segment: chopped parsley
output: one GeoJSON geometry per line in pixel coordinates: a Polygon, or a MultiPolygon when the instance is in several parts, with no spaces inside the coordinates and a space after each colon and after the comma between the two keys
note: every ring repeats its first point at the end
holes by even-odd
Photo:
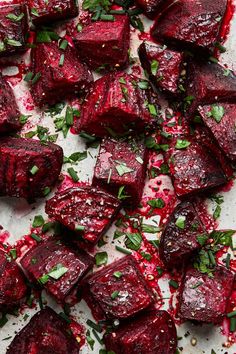
{"type": "Polygon", "coordinates": [[[141,246],[142,240],[142,238],[141,234],[137,233],[126,233],[126,239],[125,244],[128,249],[136,250],[137,252],[141,246]]]}
{"type": "Polygon", "coordinates": [[[107,264],[108,259],[108,255],[107,252],[98,252],[97,254],[96,252],[95,259],[96,265],[99,266],[107,264]]]}
{"type": "Polygon", "coordinates": [[[154,74],[154,77],[157,73],[159,66],[159,62],[156,60],[152,60],[151,65],[151,72],[153,76],[154,74]]]}
{"type": "Polygon", "coordinates": [[[175,224],[178,228],[183,229],[185,228],[185,224],[186,218],[185,216],[180,215],[177,219],[175,223],[175,224]]]}
{"type": "Polygon", "coordinates": [[[59,263],[54,267],[46,274],[45,274],[39,278],[38,277],[38,282],[42,284],[43,285],[47,283],[50,279],[50,278],[54,278],[52,279],[57,280],[61,278],[68,270],[68,268],[63,266],[63,265],[59,263]]]}
{"type": "Polygon", "coordinates": [[[119,291],[114,291],[111,295],[111,297],[113,300],[117,298],[119,295],[119,291]]]}
{"type": "Polygon", "coordinates": [[[224,115],[225,111],[223,106],[216,105],[212,105],[210,112],[208,112],[207,116],[210,117],[212,117],[217,123],[221,123],[220,122],[222,119],[224,115]]]}
{"type": "Polygon", "coordinates": [[[177,149],[184,149],[188,147],[191,143],[189,141],[180,139],[177,139],[177,141],[175,147],[177,149]]]}
{"type": "Polygon", "coordinates": [[[35,228],[43,226],[44,222],[44,219],[42,215],[36,215],[34,218],[32,226],[34,227],[32,228],[35,228]]]}

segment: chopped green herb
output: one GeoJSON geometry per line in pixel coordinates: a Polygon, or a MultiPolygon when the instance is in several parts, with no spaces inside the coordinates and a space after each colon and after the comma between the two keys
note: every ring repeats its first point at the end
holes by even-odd
{"type": "Polygon", "coordinates": [[[25,75],[24,80],[24,81],[28,82],[31,81],[34,75],[34,73],[33,72],[29,72],[25,75]]]}
{"type": "Polygon", "coordinates": [[[108,255],[107,252],[99,252],[97,253],[96,253],[95,257],[96,265],[99,266],[107,264],[108,259],[108,255]]]}
{"type": "Polygon", "coordinates": [[[151,63],[151,72],[153,76],[154,74],[154,77],[157,73],[159,66],[159,62],[157,60],[153,60],[151,63]]]}
{"type": "Polygon", "coordinates": [[[32,115],[21,115],[19,119],[21,124],[25,124],[28,120],[28,118],[32,115]]]}
{"type": "Polygon", "coordinates": [[[142,236],[138,233],[126,233],[126,239],[125,244],[128,249],[136,250],[136,251],[140,248],[142,241],[142,236]]]}
{"type": "Polygon", "coordinates": [[[86,338],[87,342],[89,345],[92,351],[94,349],[94,345],[95,343],[94,339],[90,336],[90,332],[89,329],[86,333],[86,338]]]}
{"type": "Polygon", "coordinates": [[[230,332],[232,332],[232,333],[236,331],[236,318],[235,317],[231,317],[233,318],[230,318],[230,332]]]}
{"type": "Polygon", "coordinates": [[[124,235],[124,232],[122,231],[116,230],[114,233],[113,240],[114,240],[124,235]]]}
{"type": "Polygon", "coordinates": [[[221,213],[221,209],[220,205],[217,205],[215,210],[213,214],[214,221],[215,220],[219,218],[221,213]]]}
{"type": "Polygon", "coordinates": [[[224,246],[228,246],[232,248],[231,249],[233,248],[232,241],[232,237],[235,233],[236,231],[234,230],[219,231],[215,230],[210,235],[214,240],[215,244],[219,244],[224,246]]]}
{"type": "Polygon", "coordinates": [[[34,218],[32,226],[34,227],[32,228],[35,228],[43,226],[44,222],[44,219],[42,215],[36,215],[34,218]]]}
{"type": "Polygon", "coordinates": [[[101,20],[104,21],[114,21],[115,19],[113,15],[107,14],[101,14],[100,17],[101,20]]]}
{"type": "Polygon", "coordinates": [[[4,42],[0,41],[0,52],[4,51],[6,48],[4,42]]]}
{"type": "Polygon", "coordinates": [[[37,9],[33,8],[31,8],[31,14],[37,17],[39,17],[39,13],[38,13],[37,9]]]}
{"type": "Polygon", "coordinates": [[[72,126],[73,124],[73,111],[72,107],[68,106],[67,105],[65,120],[66,120],[66,124],[69,126],[72,126]]]}
{"type": "Polygon", "coordinates": [[[87,325],[94,329],[98,332],[101,333],[102,331],[102,327],[98,324],[89,319],[86,321],[87,325]]]}
{"type": "Polygon", "coordinates": [[[164,272],[162,268],[159,266],[156,267],[159,277],[160,276],[162,276],[163,272],[164,272]]]}
{"type": "Polygon", "coordinates": [[[6,15],[6,19],[7,18],[14,22],[18,22],[22,20],[24,16],[24,13],[22,13],[19,15],[18,16],[12,13],[10,13],[6,15]]]}
{"type": "Polygon", "coordinates": [[[191,289],[195,289],[202,285],[204,283],[200,281],[195,284],[191,286],[191,289]]]}
{"type": "Polygon", "coordinates": [[[72,179],[73,179],[74,182],[78,182],[79,180],[79,178],[77,172],[73,169],[75,168],[71,167],[67,169],[67,171],[72,179]]]}
{"type": "Polygon", "coordinates": [[[64,65],[65,55],[63,54],[61,54],[59,62],[59,66],[63,66],[64,65]]]}
{"type": "Polygon", "coordinates": [[[45,187],[43,191],[43,195],[46,196],[51,192],[51,189],[49,187],[45,187]]]}
{"type": "Polygon", "coordinates": [[[126,249],[116,245],[115,247],[117,251],[121,252],[121,253],[129,255],[133,253],[132,252],[126,249]]]}
{"type": "Polygon", "coordinates": [[[227,314],[228,319],[229,318],[235,317],[236,315],[236,311],[233,311],[227,314]]]}
{"type": "Polygon", "coordinates": [[[8,321],[8,319],[5,313],[4,315],[2,312],[2,317],[0,319],[0,328],[2,328],[8,321]]]}
{"type": "Polygon", "coordinates": [[[80,32],[81,32],[83,28],[81,24],[78,24],[77,27],[77,31],[80,32]]]}
{"type": "Polygon", "coordinates": [[[50,278],[54,278],[52,279],[57,280],[61,278],[68,270],[69,269],[63,266],[63,265],[59,263],[54,267],[46,274],[45,274],[39,278],[38,277],[38,282],[39,282],[44,285],[45,284],[49,281],[50,278]]]}
{"type": "Polygon", "coordinates": [[[210,237],[206,234],[201,234],[203,235],[198,235],[197,238],[198,243],[202,246],[204,246],[209,238],[210,237]]]}
{"type": "Polygon", "coordinates": [[[148,253],[141,251],[140,253],[142,257],[148,261],[149,261],[153,258],[152,257],[150,253],[148,253]]]}
{"type": "Polygon", "coordinates": [[[119,176],[123,176],[125,174],[130,173],[134,171],[132,168],[127,167],[126,163],[122,162],[116,161],[118,163],[120,163],[114,167],[116,168],[116,169],[119,175],[119,176]]]}
{"type": "Polygon", "coordinates": [[[49,43],[53,40],[59,40],[60,38],[55,32],[51,31],[48,31],[44,30],[42,31],[37,31],[36,42],[39,43],[49,43]]]}
{"type": "Polygon", "coordinates": [[[113,300],[119,296],[119,291],[114,291],[111,295],[111,297],[113,300]]]}
{"type": "Polygon", "coordinates": [[[10,254],[13,260],[14,258],[14,261],[17,257],[17,250],[15,249],[11,249],[10,252],[10,254]]]}
{"type": "Polygon", "coordinates": [[[153,199],[148,201],[147,204],[153,208],[157,208],[161,209],[165,207],[165,203],[162,198],[156,198],[158,199],[153,199]]]}
{"type": "Polygon", "coordinates": [[[135,160],[141,164],[143,164],[144,161],[143,160],[141,157],[138,156],[134,159],[137,159],[135,160]]]}
{"type": "Polygon", "coordinates": [[[125,190],[125,186],[121,186],[120,188],[119,186],[119,189],[117,197],[119,200],[123,200],[131,197],[127,195],[126,196],[125,190]]]}
{"type": "Polygon", "coordinates": [[[113,276],[119,279],[120,278],[122,277],[123,273],[119,271],[117,271],[113,273],[113,276]]]}
{"type": "Polygon", "coordinates": [[[40,242],[42,241],[41,237],[36,234],[33,233],[29,236],[35,240],[35,241],[40,242]]]}
{"type": "Polygon", "coordinates": [[[171,279],[169,282],[169,285],[174,288],[177,289],[179,288],[179,286],[178,282],[174,281],[176,280],[171,279]]]}
{"type": "Polygon", "coordinates": [[[39,170],[39,168],[35,165],[30,169],[30,173],[33,175],[35,175],[39,170]]]}
{"type": "Polygon", "coordinates": [[[142,226],[141,227],[143,232],[154,234],[160,232],[161,229],[158,227],[151,225],[146,224],[142,224],[142,226]]]}
{"type": "Polygon", "coordinates": [[[230,262],[231,256],[230,254],[227,254],[225,261],[226,266],[229,270],[230,266],[230,262]]]}
{"type": "Polygon", "coordinates": [[[60,49],[65,50],[66,49],[68,45],[68,41],[65,39],[63,39],[60,44],[59,47],[60,49]]]}
{"type": "Polygon", "coordinates": [[[143,90],[144,90],[148,89],[149,85],[148,81],[144,80],[138,82],[138,87],[143,90]]]}
{"type": "Polygon", "coordinates": [[[8,45],[16,47],[21,47],[22,45],[22,43],[16,40],[9,38],[8,38],[5,40],[8,45]]]}
{"type": "Polygon", "coordinates": [[[41,77],[41,73],[39,72],[37,73],[36,73],[31,82],[33,86],[36,82],[38,82],[38,81],[41,77]]]}
{"type": "Polygon", "coordinates": [[[184,149],[188,147],[191,143],[189,141],[180,139],[177,139],[177,141],[175,147],[177,149],[184,149]]]}
{"type": "Polygon", "coordinates": [[[75,231],[76,231],[80,232],[85,230],[85,226],[78,224],[76,224],[75,227],[75,231]]]}
{"type": "Polygon", "coordinates": [[[148,104],[148,108],[151,115],[156,116],[157,116],[157,112],[156,108],[154,104],[148,104]]]}
{"type": "Polygon", "coordinates": [[[183,229],[185,228],[185,224],[186,218],[185,216],[180,215],[177,219],[175,223],[175,224],[178,228],[183,229]]]}
{"type": "Polygon", "coordinates": [[[224,107],[222,106],[214,105],[211,107],[211,111],[207,114],[209,117],[213,117],[216,122],[219,123],[222,119],[224,115],[225,111],[224,112],[224,107]]]}

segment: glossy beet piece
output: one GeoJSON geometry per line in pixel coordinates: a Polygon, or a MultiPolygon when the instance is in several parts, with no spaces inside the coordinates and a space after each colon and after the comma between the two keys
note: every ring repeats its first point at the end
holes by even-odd
{"type": "Polygon", "coordinates": [[[24,275],[22,271],[15,261],[10,258],[6,253],[0,250],[0,311],[12,310],[17,306],[22,304],[27,292],[27,289],[24,275]]]}
{"type": "Polygon", "coordinates": [[[197,239],[198,236],[206,232],[205,228],[200,219],[195,208],[193,203],[189,202],[183,202],[178,205],[170,216],[162,233],[160,243],[160,256],[165,265],[169,268],[182,265],[184,261],[185,261],[191,257],[195,251],[199,250],[201,247],[197,239]]]}
{"type": "Polygon", "coordinates": [[[93,183],[100,186],[117,195],[121,186],[125,187],[121,196],[120,195],[121,200],[133,205],[137,205],[142,196],[146,174],[147,161],[148,157],[148,152],[143,143],[144,142],[137,142],[133,139],[126,141],[122,140],[118,141],[111,138],[105,138],[100,145],[100,149],[94,172],[93,183]],[[127,194],[128,198],[124,198],[127,194]]]}
{"type": "Polygon", "coordinates": [[[132,75],[124,73],[118,73],[114,74],[109,74],[96,81],[92,87],[82,108],[81,115],[78,125],[78,130],[87,132],[101,137],[114,134],[121,135],[133,132],[143,132],[144,128],[155,126],[158,114],[157,96],[152,91],[150,87],[146,89],[141,89],[138,85],[142,80],[132,75]],[[150,113],[150,105],[153,107],[150,113]]]}
{"type": "Polygon", "coordinates": [[[91,256],[80,250],[75,251],[61,243],[61,240],[53,239],[44,242],[27,252],[21,261],[21,265],[25,270],[30,280],[37,281],[43,286],[44,286],[48,293],[52,295],[59,303],[63,303],[66,297],[89,270],[93,265],[93,260],[91,256]],[[49,276],[48,279],[44,279],[46,275],[58,267],[58,268],[65,267],[67,270],[63,275],[57,279],[49,276]]]}
{"type": "Polygon", "coordinates": [[[7,350],[7,354],[37,354],[50,354],[54,353],[61,354],[80,354],[80,347],[74,336],[70,332],[69,326],[67,322],[49,307],[46,308],[36,313],[29,322],[14,338],[7,350]]]}
{"type": "Polygon", "coordinates": [[[135,321],[124,324],[116,330],[106,335],[105,336],[105,341],[106,349],[114,352],[117,354],[175,354],[177,346],[177,335],[174,322],[168,312],[164,311],[153,310],[135,318],[135,321]]]}
{"type": "Polygon", "coordinates": [[[49,23],[60,20],[68,19],[72,17],[76,17],[79,12],[78,6],[76,0],[52,0],[48,1],[40,0],[28,0],[29,11],[30,11],[33,24],[38,25],[49,23]]]}
{"type": "Polygon", "coordinates": [[[11,4],[6,6],[0,5],[0,56],[6,56],[18,53],[23,51],[27,48],[25,46],[26,44],[26,36],[29,28],[27,11],[27,7],[22,4],[11,4]]]}
{"type": "Polygon", "coordinates": [[[82,90],[93,80],[92,75],[88,70],[86,66],[79,61],[75,49],[68,45],[65,50],[59,48],[58,42],[52,42],[50,43],[38,43],[36,47],[32,51],[32,71],[36,76],[39,72],[40,76],[32,86],[31,90],[34,100],[37,105],[41,106],[45,104],[53,104],[78,93],[82,90]],[[61,65],[61,59],[64,54],[64,58],[61,65]]]}
{"type": "Polygon", "coordinates": [[[179,300],[179,316],[187,320],[194,320],[209,323],[220,323],[226,312],[227,302],[231,294],[233,287],[233,283],[234,277],[233,273],[224,267],[218,265],[214,273],[214,277],[210,277],[206,274],[201,273],[197,270],[193,268],[189,268],[186,272],[183,282],[179,300]]]}
{"type": "Polygon", "coordinates": [[[4,195],[27,198],[41,197],[44,196],[45,188],[51,188],[56,182],[59,176],[61,170],[63,159],[63,153],[62,148],[55,144],[51,143],[43,144],[38,140],[18,138],[13,138],[9,137],[0,139],[0,195],[4,195]]]}
{"type": "Polygon", "coordinates": [[[135,0],[136,4],[142,9],[145,15],[151,19],[154,19],[160,10],[162,5],[167,1],[165,0],[135,0]]]}
{"type": "Polygon", "coordinates": [[[181,47],[182,48],[188,48],[196,50],[213,51],[215,44],[219,39],[219,35],[222,19],[226,11],[227,4],[227,0],[217,0],[213,2],[212,0],[201,0],[197,1],[193,0],[178,0],[169,7],[167,7],[157,19],[152,30],[153,37],[166,43],[170,43],[181,47]]]}
{"type": "Polygon", "coordinates": [[[113,221],[120,207],[120,203],[118,199],[104,191],[98,188],[88,187],[68,189],[57,194],[51,199],[46,202],[46,213],[50,216],[70,229],[79,232],[83,239],[91,243],[97,243],[100,238],[106,231],[113,221]]]}
{"type": "Polygon", "coordinates": [[[76,48],[81,59],[83,61],[87,63],[91,69],[95,70],[99,68],[110,69],[118,69],[127,65],[129,60],[128,53],[130,38],[130,32],[129,19],[127,15],[114,16],[115,21],[96,21],[84,27],[81,32],[77,33],[74,39],[76,48]]]}
{"type": "Polygon", "coordinates": [[[87,279],[84,293],[85,299],[88,303],[94,313],[104,314],[107,318],[118,319],[126,319],[149,307],[153,302],[153,296],[152,292],[139,269],[136,260],[131,256],[126,256],[95,273],[87,279]],[[117,277],[115,272],[120,272],[122,275],[117,277]]]}
{"type": "Polygon", "coordinates": [[[180,93],[179,85],[181,84],[181,72],[183,68],[183,63],[184,57],[183,53],[175,51],[168,49],[164,46],[150,42],[144,41],[140,46],[138,50],[139,55],[143,69],[147,72],[152,82],[155,86],[160,88],[167,92],[172,94],[176,94],[180,93]],[[154,63],[157,66],[153,66],[154,63]]]}
{"type": "Polygon", "coordinates": [[[0,133],[4,133],[9,132],[20,129],[21,125],[19,120],[20,114],[14,95],[13,91],[9,84],[8,83],[2,75],[0,75],[0,133]]]}

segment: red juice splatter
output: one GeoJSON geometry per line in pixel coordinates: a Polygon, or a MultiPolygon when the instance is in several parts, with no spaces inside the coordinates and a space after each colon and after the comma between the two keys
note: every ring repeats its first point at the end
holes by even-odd
{"type": "Polygon", "coordinates": [[[146,33],[147,32],[142,32],[138,34],[138,38],[141,40],[151,40],[151,37],[150,32],[146,33]]]}
{"type": "Polygon", "coordinates": [[[233,0],[228,0],[227,3],[227,7],[225,15],[223,19],[220,31],[220,37],[222,41],[224,41],[226,40],[229,33],[230,28],[230,24],[234,14],[235,4],[234,6],[233,0]]]}

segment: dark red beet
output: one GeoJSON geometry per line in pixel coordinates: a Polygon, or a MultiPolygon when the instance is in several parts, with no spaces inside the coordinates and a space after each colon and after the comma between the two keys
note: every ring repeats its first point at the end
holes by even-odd
{"type": "Polygon", "coordinates": [[[142,66],[149,76],[151,80],[155,86],[160,88],[167,92],[174,94],[180,93],[179,85],[181,84],[181,72],[183,68],[183,63],[184,57],[183,53],[175,51],[168,49],[164,46],[150,42],[144,41],[140,46],[138,50],[140,59],[142,66]],[[155,64],[155,61],[157,66],[152,68],[152,64],[155,64]]]}
{"type": "Polygon", "coordinates": [[[4,6],[0,5],[0,56],[4,56],[14,54],[25,50],[26,41],[26,37],[29,27],[27,9],[26,5],[16,4],[9,4],[11,5],[4,6]]]}
{"type": "Polygon", "coordinates": [[[9,137],[0,139],[0,195],[6,195],[27,198],[42,197],[45,193],[45,188],[51,188],[56,182],[61,170],[63,159],[63,153],[62,148],[55,144],[51,143],[43,144],[38,140],[18,138],[13,138],[9,137]]]}
{"type": "Polygon", "coordinates": [[[136,4],[142,9],[145,15],[151,19],[154,19],[157,14],[160,10],[161,6],[162,5],[167,1],[165,0],[135,0],[136,4]]]}
{"type": "Polygon", "coordinates": [[[50,354],[54,353],[61,354],[80,354],[80,346],[76,340],[70,332],[69,326],[67,322],[49,307],[48,307],[36,313],[29,322],[14,338],[7,350],[7,354],[24,354],[28,353],[33,354],[50,354]]]}
{"type": "Polygon", "coordinates": [[[136,317],[134,321],[130,321],[120,327],[116,330],[104,336],[106,349],[114,352],[117,354],[175,354],[177,346],[177,335],[175,325],[170,315],[165,311],[161,311],[153,310],[136,317]]]}
{"type": "Polygon", "coordinates": [[[170,267],[179,266],[190,257],[192,256],[194,252],[201,248],[201,247],[197,239],[198,236],[206,232],[205,228],[200,219],[195,208],[193,203],[189,202],[183,202],[178,205],[170,216],[162,233],[160,243],[160,256],[165,265],[169,268],[170,267]]]}
{"type": "Polygon", "coordinates": [[[100,149],[94,172],[93,183],[100,186],[117,195],[120,187],[124,186],[124,188],[121,199],[130,204],[137,205],[142,195],[145,179],[148,154],[147,150],[142,142],[137,142],[133,139],[129,141],[120,141],[110,138],[105,138],[100,145],[100,149]],[[128,195],[128,198],[122,198],[123,195],[128,195]]]}
{"type": "Polygon", "coordinates": [[[206,274],[201,273],[197,270],[193,268],[187,270],[184,278],[179,299],[179,316],[187,320],[193,320],[210,323],[219,323],[225,314],[228,298],[230,297],[233,287],[234,276],[230,270],[218,265],[214,273],[214,277],[210,277],[206,274]]]}
{"type": "Polygon", "coordinates": [[[75,251],[64,245],[57,239],[53,239],[44,242],[32,249],[22,258],[21,263],[22,266],[25,270],[30,280],[38,282],[45,287],[46,290],[53,296],[54,296],[59,303],[63,303],[65,299],[77,284],[90,269],[93,265],[93,258],[84,252],[79,250],[75,251]],[[62,266],[66,268],[64,274],[58,279],[46,275],[57,268],[57,267],[62,269],[62,266]]]}
{"type": "Polygon", "coordinates": [[[114,68],[118,69],[127,65],[129,60],[128,53],[130,38],[130,34],[129,19],[127,15],[116,15],[114,21],[95,21],[83,28],[75,37],[75,45],[80,57],[82,61],[84,61],[94,70],[99,68],[110,69],[114,68]]]}
{"type": "Polygon", "coordinates": [[[152,30],[153,37],[160,41],[167,42],[179,46],[183,48],[187,47],[196,50],[201,49],[211,51],[214,49],[215,44],[219,39],[219,35],[222,19],[226,11],[227,4],[227,0],[218,0],[214,1],[208,0],[201,0],[197,1],[193,0],[178,0],[169,7],[165,9],[157,19],[152,30]]]}
{"type": "Polygon", "coordinates": [[[76,0],[52,0],[48,1],[42,0],[28,0],[29,11],[31,12],[32,21],[35,25],[39,25],[47,23],[50,23],[55,21],[62,20],[77,16],[79,12],[78,6],[76,0]]]}
{"type": "Polygon", "coordinates": [[[138,270],[138,265],[132,256],[126,256],[95,273],[86,280],[84,295],[89,307],[91,304],[97,314],[102,312],[107,318],[120,319],[126,319],[149,307],[153,302],[153,296],[152,292],[139,269],[138,270]],[[115,272],[119,272],[117,277],[115,272]]]}
{"type": "Polygon", "coordinates": [[[4,311],[11,310],[15,307],[20,305],[22,303],[27,292],[27,288],[25,282],[25,278],[23,272],[14,260],[10,260],[10,257],[4,252],[0,250],[0,311],[4,311]]]}
{"type": "Polygon", "coordinates": [[[106,231],[113,221],[120,207],[120,203],[118,199],[104,191],[97,188],[89,187],[82,188],[76,188],[68,189],[55,195],[52,199],[48,200],[46,204],[46,213],[51,217],[58,221],[73,231],[78,231],[83,239],[91,243],[97,243],[100,238],[106,231]]]}
{"type": "Polygon", "coordinates": [[[8,83],[2,75],[0,75],[0,133],[4,133],[13,131],[19,129],[20,129],[21,125],[19,121],[20,113],[17,106],[13,91],[9,84],[8,83]]]}
{"type": "Polygon", "coordinates": [[[58,42],[52,42],[50,43],[39,43],[32,51],[32,72],[36,75],[40,75],[36,83],[32,84],[32,95],[37,105],[41,106],[45,104],[54,104],[59,101],[63,100],[67,97],[74,95],[80,91],[85,89],[86,85],[93,81],[92,74],[88,71],[87,67],[78,60],[76,51],[69,44],[65,50],[59,48],[58,42]],[[63,55],[65,56],[61,66],[60,62],[63,55]]]}
{"type": "Polygon", "coordinates": [[[124,73],[117,73],[115,74],[109,74],[96,81],[92,87],[82,108],[81,115],[78,125],[79,131],[83,131],[103,137],[107,135],[122,134],[135,130],[135,132],[143,132],[144,128],[156,124],[158,113],[157,96],[152,92],[150,88],[146,89],[141,89],[138,85],[142,80],[132,75],[124,73]]]}

